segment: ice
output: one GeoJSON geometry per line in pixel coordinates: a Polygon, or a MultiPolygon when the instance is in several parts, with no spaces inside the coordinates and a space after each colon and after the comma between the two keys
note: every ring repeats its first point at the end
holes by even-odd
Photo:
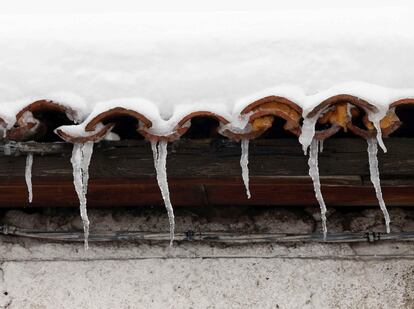
{"type": "Polygon", "coordinates": [[[318,160],[318,153],[319,149],[322,153],[323,147],[323,143],[321,144],[314,138],[315,130],[315,126],[316,122],[320,115],[319,113],[313,117],[309,118],[305,117],[302,128],[302,132],[299,138],[299,142],[302,144],[302,148],[306,156],[310,145],[309,157],[308,161],[309,169],[309,174],[312,179],[316,198],[320,206],[321,211],[321,215],[323,234],[325,240],[327,235],[326,214],[327,209],[322,195],[319,175],[318,160]]]}
{"type": "Polygon", "coordinates": [[[309,174],[311,177],[313,182],[315,194],[317,200],[320,206],[321,211],[321,215],[323,234],[325,240],[327,235],[326,214],[327,210],[321,191],[321,187],[319,175],[318,160],[318,146],[319,142],[315,139],[313,139],[310,146],[309,158],[308,162],[309,166],[309,174]]]}
{"type": "Polygon", "coordinates": [[[89,167],[91,160],[91,159],[93,152],[93,147],[94,143],[92,142],[85,142],[87,143],[83,144],[82,151],[82,181],[85,194],[86,196],[88,189],[89,171],[89,167]]]}
{"type": "Polygon", "coordinates": [[[84,234],[84,238],[85,250],[89,249],[88,248],[88,244],[89,228],[90,223],[88,218],[86,205],[87,205],[86,195],[88,190],[89,168],[93,150],[93,142],[88,142],[84,143],[78,143],[74,144],[73,149],[71,161],[73,168],[74,186],[79,199],[80,205],[80,213],[83,224],[84,234]]]}
{"type": "Polygon", "coordinates": [[[305,156],[307,153],[307,151],[313,140],[313,139],[315,132],[315,125],[320,115],[319,112],[318,114],[311,118],[305,117],[303,122],[301,135],[299,137],[299,142],[301,143],[305,156]]]}
{"type": "Polygon", "coordinates": [[[322,153],[324,148],[324,140],[320,140],[319,143],[319,152],[322,153]]]}
{"type": "Polygon", "coordinates": [[[26,159],[25,178],[27,186],[28,192],[28,197],[29,203],[31,203],[33,199],[32,182],[32,171],[33,159],[33,155],[32,153],[28,153],[26,159]]]}
{"type": "Polygon", "coordinates": [[[380,122],[379,120],[375,120],[374,122],[373,120],[373,124],[375,128],[377,133],[376,134],[376,140],[379,144],[381,148],[384,152],[385,154],[387,151],[387,149],[383,141],[382,136],[382,131],[380,126],[380,122]]]}
{"type": "Polygon", "coordinates": [[[384,216],[386,227],[386,232],[389,233],[390,231],[390,218],[385,203],[383,199],[382,192],[380,184],[380,180],[378,164],[377,153],[378,153],[377,140],[374,138],[367,139],[368,147],[367,151],[368,151],[369,162],[370,176],[371,181],[375,189],[376,194],[379,204],[384,216]]]}
{"type": "Polygon", "coordinates": [[[120,141],[121,139],[119,135],[113,132],[110,132],[110,131],[105,135],[104,140],[107,141],[120,141]]]}
{"type": "Polygon", "coordinates": [[[249,173],[248,162],[249,164],[248,158],[249,144],[249,140],[247,139],[242,139],[241,142],[241,156],[240,163],[242,170],[242,176],[244,184],[245,185],[247,198],[250,199],[251,195],[249,187],[249,173]]]}
{"type": "Polygon", "coordinates": [[[167,212],[169,221],[170,229],[170,246],[172,246],[174,239],[175,221],[173,207],[170,200],[170,195],[168,185],[166,168],[167,148],[168,142],[164,141],[155,142],[157,141],[151,141],[151,147],[153,152],[154,164],[157,176],[157,180],[167,212]]]}

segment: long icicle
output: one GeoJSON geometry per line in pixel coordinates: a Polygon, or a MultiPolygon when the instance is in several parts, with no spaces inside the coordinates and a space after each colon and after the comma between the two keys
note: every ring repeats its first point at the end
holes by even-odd
{"type": "Polygon", "coordinates": [[[370,176],[371,181],[375,189],[377,199],[384,216],[386,227],[386,232],[390,234],[390,217],[383,198],[381,189],[379,171],[377,154],[378,152],[377,140],[374,138],[367,139],[368,147],[367,151],[368,151],[369,162],[370,176]]]}
{"type": "Polygon", "coordinates": [[[88,190],[89,172],[89,166],[92,158],[94,142],[90,141],[89,141],[84,144],[83,143],[82,152],[82,156],[83,160],[82,161],[82,181],[85,195],[86,195],[88,190]]]}
{"type": "Polygon", "coordinates": [[[28,191],[28,199],[29,203],[32,203],[33,198],[32,181],[32,173],[33,159],[33,155],[32,153],[28,153],[26,159],[25,178],[28,191]]]}
{"type": "Polygon", "coordinates": [[[318,141],[315,139],[313,139],[310,146],[309,157],[308,161],[309,169],[309,174],[312,179],[316,198],[320,206],[321,211],[321,215],[323,234],[324,239],[326,239],[327,233],[326,213],[327,211],[325,203],[322,195],[321,188],[319,173],[318,162],[318,141]]]}
{"type": "Polygon", "coordinates": [[[170,198],[167,176],[166,167],[167,149],[168,141],[161,141],[157,142],[155,141],[151,141],[151,147],[153,152],[154,164],[156,170],[156,174],[157,180],[165,206],[168,216],[170,228],[170,246],[172,246],[174,241],[175,221],[173,207],[170,198]]]}
{"type": "Polygon", "coordinates": [[[74,144],[72,154],[71,161],[73,168],[74,185],[80,204],[80,215],[82,220],[84,232],[84,242],[85,250],[88,250],[89,246],[88,247],[89,228],[90,224],[89,219],[87,213],[87,202],[86,197],[88,184],[89,174],[88,170],[93,150],[93,142],[88,142],[84,144],[78,143],[74,144]]]}
{"type": "Polygon", "coordinates": [[[241,154],[240,163],[242,170],[242,176],[244,184],[246,191],[247,198],[250,199],[251,195],[249,187],[249,170],[248,166],[249,160],[248,162],[249,146],[249,140],[247,139],[242,139],[241,142],[241,154]]]}

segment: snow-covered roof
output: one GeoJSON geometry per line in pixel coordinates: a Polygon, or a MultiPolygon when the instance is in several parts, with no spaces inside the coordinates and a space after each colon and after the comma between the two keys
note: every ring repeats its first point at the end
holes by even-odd
{"type": "MultiPolygon", "coordinates": [[[[103,137],[102,128],[108,131],[112,126],[95,126],[103,120],[110,121],[117,115],[128,115],[141,121],[140,132],[150,138],[176,138],[184,133],[193,115],[207,115],[215,117],[223,124],[222,133],[251,133],[247,127],[252,115],[251,103],[257,107],[259,102],[289,101],[288,106],[305,118],[321,104],[329,104],[346,95],[355,102],[364,101],[363,107],[373,106],[365,110],[375,125],[386,115],[389,105],[404,99],[414,98],[414,32],[413,9],[408,7],[383,8],[297,9],[266,12],[178,12],[74,14],[42,15],[3,15],[0,22],[0,116],[9,130],[17,123],[32,102],[49,109],[55,101],[78,126],[62,127],[59,132],[70,141],[92,136],[96,140],[103,137]]],[[[290,131],[300,134],[298,117],[279,110],[277,116],[290,120],[290,131]]]]}

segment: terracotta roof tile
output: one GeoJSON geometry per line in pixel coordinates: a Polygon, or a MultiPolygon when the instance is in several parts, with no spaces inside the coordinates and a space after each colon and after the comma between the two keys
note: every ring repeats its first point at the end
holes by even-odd
{"type": "MultiPolygon", "coordinates": [[[[82,123],[83,132],[79,135],[60,129],[54,130],[62,125],[76,124],[74,120],[78,119],[78,111],[53,101],[43,100],[36,101],[27,105],[16,114],[16,122],[10,126],[4,120],[0,118],[3,127],[8,127],[4,136],[8,140],[19,141],[38,140],[54,131],[62,139],[68,142],[75,143],[90,141],[98,141],[104,138],[106,134],[112,130],[127,117],[134,119],[138,125],[134,129],[147,140],[163,140],[172,141],[178,139],[188,131],[191,125],[191,120],[196,117],[206,117],[215,119],[218,123],[219,133],[231,139],[256,139],[271,128],[276,118],[285,121],[283,129],[297,136],[301,135],[302,110],[299,105],[286,98],[277,96],[268,96],[248,104],[240,113],[240,116],[247,117],[249,125],[247,130],[240,132],[232,130],[227,115],[222,115],[203,110],[192,112],[179,119],[174,129],[168,134],[160,136],[155,134],[151,131],[152,121],[138,111],[119,107],[110,108],[97,115],[86,123],[82,123]]],[[[367,113],[378,111],[376,106],[355,96],[340,94],[323,101],[307,114],[307,118],[318,117],[315,139],[323,140],[341,131],[350,132],[360,137],[367,138],[375,136],[376,131],[372,123],[368,120],[367,113]]],[[[414,106],[414,99],[407,98],[398,100],[391,104],[387,114],[380,122],[383,136],[386,137],[398,129],[402,124],[397,114],[398,109],[403,106],[414,106]]]]}

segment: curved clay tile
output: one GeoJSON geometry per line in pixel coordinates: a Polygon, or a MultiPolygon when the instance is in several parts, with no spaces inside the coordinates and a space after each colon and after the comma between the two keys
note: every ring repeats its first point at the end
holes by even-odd
{"type": "Polygon", "coordinates": [[[140,126],[137,130],[146,140],[151,141],[164,141],[171,142],[176,140],[181,137],[181,135],[185,133],[188,129],[183,127],[178,129],[178,130],[168,135],[162,136],[154,134],[148,131],[148,128],[140,125],[140,126]]]}
{"type": "MultiPolygon", "coordinates": [[[[319,115],[318,123],[323,124],[330,124],[329,128],[315,132],[315,138],[319,140],[323,140],[333,135],[342,129],[346,132],[349,129],[359,136],[363,130],[352,124],[352,116],[349,115],[348,104],[363,110],[365,113],[372,112],[376,112],[377,108],[366,101],[351,95],[341,94],[328,98],[315,107],[312,111],[308,113],[307,117],[312,118],[319,115]]],[[[358,114],[359,112],[351,108],[350,113],[358,114]]]]}
{"type": "Polygon", "coordinates": [[[127,116],[134,118],[141,122],[148,128],[152,126],[152,122],[146,117],[142,114],[130,109],[128,109],[121,107],[116,107],[105,111],[99,114],[89,121],[85,127],[85,131],[95,131],[97,124],[102,123],[104,124],[110,122],[116,122],[116,118],[127,116]]]}
{"type": "Polygon", "coordinates": [[[396,110],[400,107],[408,105],[412,105],[414,108],[414,99],[412,98],[404,98],[406,99],[401,99],[396,101],[391,104],[388,112],[386,116],[382,119],[380,124],[381,126],[382,132],[384,136],[388,136],[398,129],[402,124],[396,113],[396,110]]]}
{"type": "Polygon", "coordinates": [[[242,110],[241,115],[248,115],[249,119],[248,121],[251,126],[251,131],[248,133],[236,133],[229,130],[224,130],[223,134],[229,137],[237,140],[244,139],[254,139],[261,135],[273,125],[274,119],[276,117],[283,119],[286,121],[284,129],[293,133],[294,135],[299,136],[301,132],[300,122],[302,110],[297,104],[283,97],[275,96],[269,96],[258,100],[250,104],[242,110]]]}
{"type": "Polygon", "coordinates": [[[390,108],[393,108],[398,107],[404,105],[413,105],[414,107],[414,98],[407,98],[405,99],[401,99],[392,103],[390,106],[390,108]]]}
{"type": "Polygon", "coordinates": [[[106,136],[116,125],[120,117],[128,117],[135,118],[140,125],[137,129],[138,132],[145,136],[147,134],[146,130],[152,126],[152,122],[146,117],[142,114],[133,110],[121,107],[115,107],[98,114],[94,117],[85,125],[84,134],[77,136],[73,136],[61,129],[56,130],[56,132],[60,137],[69,142],[76,143],[83,143],[88,141],[92,141],[96,142],[100,140],[106,136]]]}
{"type": "MultiPolygon", "coordinates": [[[[316,132],[314,137],[320,140],[326,139],[342,129],[345,131],[348,129],[353,132],[353,133],[366,139],[369,138],[375,137],[376,133],[376,130],[373,124],[368,118],[369,113],[378,111],[377,107],[360,98],[350,95],[341,94],[327,99],[320,104],[308,114],[308,117],[315,117],[317,114],[324,113],[319,117],[318,122],[322,124],[331,124],[330,128],[316,132]],[[362,121],[366,128],[361,128],[355,125],[352,121],[352,117],[356,117],[359,116],[359,111],[352,107],[356,107],[365,112],[362,121]],[[348,110],[348,104],[351,104],[351,110],[348,110]]],[[[380,122],[381,131],[383,136],[387,136],[398,128],[401,124],[392,107],[380,122]]]]}
{"type": "MultiPolygon", "coordinates": [[[[180,137],[188,129],[184,126],[179,127],[176,132],[167,136],[159,136],[151,133],[149,130],[152,126],[152,121],[150,120],[142,114],[133,110],[120,107],[116,107],[100,113],[96,116],[86,124],[85,129],[86,132],[92,132],[97,130],[97,125],[102,123],[103,124],[110,122],[111,124],[111,130],[116,124],[118,118],[127,116],[128,117],[134,118],[138,121],[139,125],[136,130],[147,140],[154,140],[158,141],[161,140],[172,141],[180,137]]],[[[102,138],[109,131],[107,124],[99,130],[103,130],[103,132],[86,137],[86,140],[95,140],[102,138]]]]}
{"type": "Polygon", "coordinates": [[[180,120],[177,126],[177,128],[183,127],[182,126],[186,123],[193,118],[198,117],[208,117],[213,118],[220,122],[220,123],[227,124],[230,122],[222,116],[212,112],[206,111],[196,111],[198,112],[193,112],[187,115],[180,120]]]}
{"type": "Polygon", "coordinates": [[[6,134],[6,138],[9,140],[21,142],[25,141],[34,140],[41,137],[45,134],[47,130],[45,126],[39,122],[34,123],[32,122],[28,122],[30,123],[25,123],[22,125],[20,125],[9,130],[6,134]]]}
{"type": "Polygon", "coordinates": [[[16,118],[17,120],[22,117],[22,116],[25,112],[29,111],[33,113],[45,111],[54,111],[63,113],[67,115],[70,120],[74,121],[78,120],[78,112],[75,110],[67,106],[60,104],[60,103],[49,100],[38,100],[26,106],[16,114],[16,118]]]}
{"type": "Polygon", "coordinates": [[[158,141],[162,140],[170,142],[179,139],[183,135],[190,129],[191,125],[191,120],[196,117],[202,117],[213,118],[219,122],[219,126],[224,125],[230,122],[222,116],[218,114],[208,111],[196,111],[198,112],[193,112],[183,117],[177,124],[171,134],[163,136],[156,135],[149,132],[148,128],[141,126],[137,131],[142,134],[147,140],[152,141],[158,141]]]}
{"type": "MultiPolygon", "coordinates": [[[[388,110],[385,116],[381,119],[380,124],[381,131],[383,138],[388,136],[399,128],[402,124],[400,120],[395,112],[395,108],[402,105],[414,104],[414,99],[403,99],[395,102],[390,105],[388,110]]],[[[376,134],[376,130],[372,122],[368,118],[368,114],[365,114],[363,118],[363,122],[367,130],[364,130],[360,128],[355,126],[351,123],[348,124],[348,127],[356,134],[362,137],[367,138],[373,138],[376,134]]]]}
{"type": "MultiPolygon", "coordinates": [[[[401,122],[395,112],[395,108],[390,108],[385,116],[381,119],[380,124],[381,132],[383,137],[387,137],[401,126],[401,122]]],[[[354,127],[355,133],[365,138],[375,137],[376,130],[372,122],[368,119],[368,115],[364,115],[363,120],[364,125],[369,129],[367,130],[363,130],[357,127],[354,127]]]]}
{"type": "Polygon", "coordinates": [[[34,114],[53,112],[64,114],[69,121],[73,121],[78,119],[78,112],[69,107],[50,100],[39,100],[27,105],[16,114],[16,122],[14,126],[6,132],[7,138],[16,141],[26,141],[40,138],[46,134],[48,130],[47,125],[35,117],[34,114]]]}
{"type": "Polygon", "coordinates": [[[115,107],[98,114],[86,123],[84,130],[84,134],[78,135],[72,135],[62,129],[57,129],[56,132],[61,138],[68,142],[75,143],[84,143],[88,141],[92,141],[96,142],[100,140],[106,136],[115,126],[120,117],[128,117],[135,118],[141,126],[136,130],[141,133],[152,126],[152,122],[146,117],[144,115],[133,110],[121,107],[115,107]]]}
{"type": "Polygon", "coordinates": [[[84,143],[90,141],[97,142],[101,140],[112,130],[115,125],[116,124],[110,123],[99,127],[94,131],[89,132],[89,134],[87,135],[73,136],[61,129],[56,129],[56,134],[60,137],[67,142],[74,143],[84,143]],[[93,132],[92,134],[90,133],[93,132]]]}

